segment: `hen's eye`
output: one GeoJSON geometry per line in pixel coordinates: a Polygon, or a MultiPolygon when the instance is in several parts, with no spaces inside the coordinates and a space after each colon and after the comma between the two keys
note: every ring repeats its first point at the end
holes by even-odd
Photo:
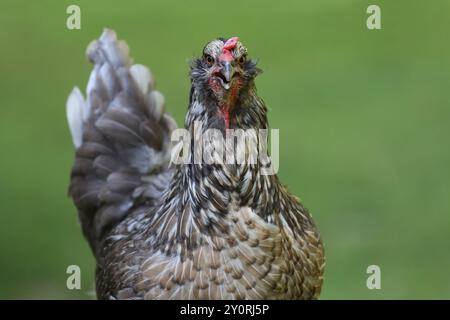
{"type": "Polygon", "coordinates": [[[238,59],[238,63],[242,65],[243,64],[246,62],[246,56],[244,55],[242,56],[238,59]]]}
{"type": "Polygon", "coordinates": [[[204,59],[209,66],[210,66],[214,63],[214,59],[213,57],[209,55],[205,55],[204,59]]]}

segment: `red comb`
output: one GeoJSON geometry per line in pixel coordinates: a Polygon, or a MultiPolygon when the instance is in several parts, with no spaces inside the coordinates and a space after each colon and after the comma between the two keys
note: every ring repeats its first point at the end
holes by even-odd
{"type": "Polygon", "coordinates": [[[226,50],[230,50],[235,48],[239,39],[238,37],[233,37],[229,39],[225,42],[223,49],[224,51],[226,50]]]}
{"type": "Polygon", "coordinates": [[[233,57],[231,53],[231,49],[232,51],[236,46],[239,40],[239,38],[237,37],[232,37],[226,41],[223,47],[221,56],[218,58],[221,60],[226,61],[230,61],[234,58],[233,57]]]}

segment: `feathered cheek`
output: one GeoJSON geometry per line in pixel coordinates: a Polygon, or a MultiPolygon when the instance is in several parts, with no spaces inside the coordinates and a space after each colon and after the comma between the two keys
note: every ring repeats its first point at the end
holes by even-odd
{"type": "Polygon", "coordinates": [[[236,94],[244,85],[244,79],[241,77],[236,77],[233,82],[232,85],[232,87],[235,91],[236,94]]]}

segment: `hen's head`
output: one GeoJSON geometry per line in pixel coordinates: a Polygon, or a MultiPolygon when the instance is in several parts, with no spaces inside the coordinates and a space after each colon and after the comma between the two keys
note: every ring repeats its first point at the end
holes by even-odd
{"type": "Polygon", "coordinates": [[[228,39],[219,38],[208,43],[203,50],[202,56],[194,60],[191,66],[191,79],[194,87],[198,89],[204,94],[206,98],[212,99],[220,105],[224,105],[230,108],[240,94],[250,87],[255,77],[260,71],[256,66],[256,62],[248,59],[246,47],[241,43],[237,37],[233,37],[228,39]]]}

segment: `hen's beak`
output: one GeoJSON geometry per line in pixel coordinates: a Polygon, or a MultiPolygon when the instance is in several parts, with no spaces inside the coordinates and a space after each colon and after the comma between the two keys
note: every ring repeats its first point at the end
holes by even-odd
{"type": "Polygon", "coordinates": [[[230,87],[230,83],[232,79],[235,72],[234,68],[231,62],[232,61],[228,61],[224,60],[226,61],[221,61],[221,66],[222,66],[220,70],[221,76],[221,81],[223,86],[227,91],[230,87]]]}
{"type": "Polygon", "coordinates": [[[222,63],[222,74],[227,82],[230,82],[234,74],[234,68],[231,63],[232,62],[224,61],[222,63]]]}

